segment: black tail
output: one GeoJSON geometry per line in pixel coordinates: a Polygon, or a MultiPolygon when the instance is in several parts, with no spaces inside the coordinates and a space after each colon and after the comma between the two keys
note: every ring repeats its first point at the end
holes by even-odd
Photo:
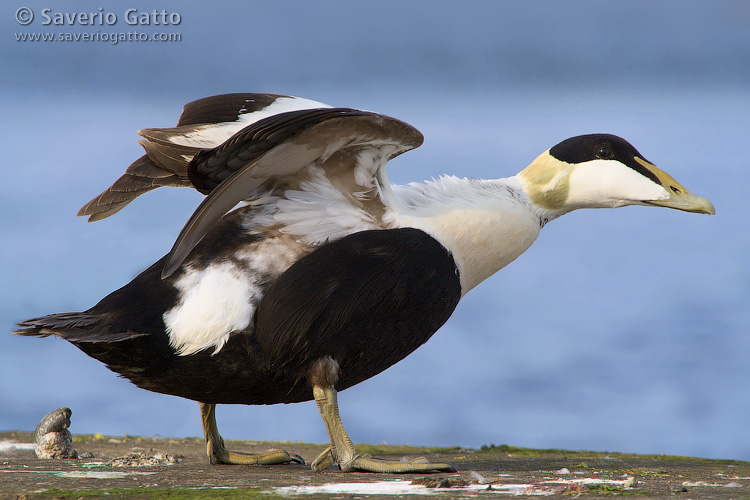
{"type": "Polygon", "coordinates": [[[46,337],[52,335],[58,336],[72,343],[83,342],[116,342],[143,336],[148,334],[129,331],[121,332],[112,331],[106,318],[101,315],[84,312],[74,312],[72,313],[59,313],[31,319],[18,323],[20,329],[10,332],[17,335],[46,337]]]}

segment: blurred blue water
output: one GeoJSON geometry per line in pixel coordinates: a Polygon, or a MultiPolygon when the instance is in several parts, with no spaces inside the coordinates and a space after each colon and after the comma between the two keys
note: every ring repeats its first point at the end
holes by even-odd
{"type": "MultiPolygon", "coordinates": [[[[187,190],[160,190],[142,197],[114,218],[90,225],[73,216],[80,206],[111,183],[140,152],[135,133],[138,128],[173,125],[183,102],[226,91],[274,91],[391,114],[418,127],[427,136],[424,146],[391,162],[388,176],[396,184],[447,173],[480,178],[513,175],[546,148],[569,136],[606,131],[626,137],[648,158],[718,207],[715,218],[642,207],[572,213],[548,225],[532,249],[469,294],[446,326],[414,354],[390,370],[340,395],[342,417],[355,441],[473,446],[490,443],[750,459],[750,306],[746,194],[750,93],[750,10],[745,3],[629,2],[628,6],[595,2],[542,2],[510,8],[501,3],[468,2],[465,7],[429,2],[380,2],[377,8],[334,1],[279,6],[224,2],[209,7],[164,1],[156,7],[181,12],[183,41],[175,44],[23,44],[8,35],[23,30],[13,21],[14,3],[0,11],[3,109],[0,138],[4,154],[0,260],[0,324],[7,332],[15,321],[46,313],[86,309],[164,254],[201,197],[187,190]]],[[[0,429],[32,429],[44,413],[65,404],[73,409],[73,432],[180,436],[201,434],[196,403],[138,390],[64,342],[0,336],[0,429]]],[[[327,435],[313,403],[266,407],[219,407],[219,425],[224,437],[324,441],[327,435]]],[[[99,3],[54,2],[55,10],[97,10],[99,3]]],[[[34,10],[46,6],[40,2],[24,2],[34,10]]]]}

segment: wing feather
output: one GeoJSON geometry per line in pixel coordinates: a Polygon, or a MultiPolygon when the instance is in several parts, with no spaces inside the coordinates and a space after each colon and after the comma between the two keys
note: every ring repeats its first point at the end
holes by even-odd
{"type": "Polygon", "coordinates": [[[191,102],[184,106],[177,127],[200,124],[212,124],[237,121],[240,115],[248,113],[255,113],[271,105],[279,98],[285,98],[290,97],[278,94],[258,93],[230,93],[202,98],[191,102]]]}
{"type": "MultiPolygon", "coordinates": [[[[360,182],[365,179],[373,185],[359,187],[370,189],[374,188],[376,172],[390,159],[421,144],[424,138],[420,132],[406,123],[380,114],[344,108],[330,108],[287,112],[265,119],[247,127],[214,149],[202,151],[195,156],[188,167],[189,176],[194,185],[212,189],[185,225],[167,258],[162,276],[167,277],[175,271],[211,226],[241,201],[258,192],[262,185],[272,179],[280,183],[288,183],[307,166],[315,162],[324,162],[339,152],[377,149],[382,158],[366,176],[359,175],[360,182]],[[228,171],[232,174],[222,180],[228,171]]],[[[360,155],[347,155],[354,160],[347,162],[345,170],[357,178],[356,171],[360,155]]]]}
{"type": "MultiPolygon", "coordinates": [[[[246,93],[235,93],[202,98],[185,105],[176,127],[143,129],[138,133],[146,139],[139,141],[146,151],[146,155],[136,160],[114,184],[89,202],[78,212],[78,216],[88,216],[90,222],[103,219],[119,211],[139,195],[161,186],[180,187],[194,187],[188,179],[187,170],[188,163],[197,152],[215,147],[249,124],[275,114],[293,109],[321,108],[329,106],[314,101],[276,94],[246,93]]],[[[197,188],[205,194],[206,190],[197,188]]]]}
{"type": "Polygon", "coordinates": [[[89,216],[89,222],[100,220],[110,216],[119,211],[138,196],[161,186],[180,187],[190,186],[186,171],[183,176],[165,169],[156,164],[148,155],[144,155],[131,164],[123,175],[116,180],[114,184],[90,201],[79,210],[77,216],[89,216]]]}

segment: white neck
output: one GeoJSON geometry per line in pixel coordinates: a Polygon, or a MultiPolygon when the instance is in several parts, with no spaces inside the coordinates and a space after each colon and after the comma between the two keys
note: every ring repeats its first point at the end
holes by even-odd
{"type": "Polygon", "coordinates": [[[458,267],[463,294],[520,256],[536,239],[541,228],[548,218],[531,203],[523,190],[521,182],[516,176],[497,180],[479,180],[444,176],[437,180],[421,184],[414,183],[404,186],[392,186],[392,192],[387,203],[391,210],[385,220],[393,227],[414,227],[425,231],[443,244],[452,254],[458,267]]]}

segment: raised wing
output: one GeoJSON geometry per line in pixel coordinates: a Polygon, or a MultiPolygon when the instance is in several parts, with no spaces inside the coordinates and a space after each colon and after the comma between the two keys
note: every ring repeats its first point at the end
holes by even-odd
{"type": "Polygon", "coordinates": [[[170,128],[151,128],[138,131],[145,138],[139,141],[147,153],[131,164],[123,175],[110,187],[81,208],[77,216],[88,216],[90,222],[103,219],[119,211],[138,196],[159,187],[165,186],[178,187],[194,187],[188,176],[187,167],[190,161],[199,151],[216,147],[250,124],[276,114],[299,109],[325,108],[330,106],[315,101],[276,94],[236,93],[209,97],[197,100],[185,105],[176,127],[170,128]]]}
{"type": "MultiPolygon", "coordinates": [[[[404,122],[375,113],[344,108],[330,108],[293,111],[275,115],[248,126],[215,148],[197,153],[188,166],[188,175],[193,185],[210,193],[190,218],[178,237],[166,261],[163,276],[168,276],[176,270],[192,249],[218,220],[241,201],[257,200],[270,193],[283,192],[288,210],[278,215],[277,220],[292,234],[316,232],[310,239],[318,242],[337,235],[326,233],[325,224],[332,219],[340,221],[347,216],[332,209],[326,214],[317,214],[328,200],[333,204],[343,198],[349,205],[344,211],[353,206],[366,214],[381,215],[385,208],[377,192],[388,184],[382,172],[387,161],[404,152],[422,145],[423,137],[419,131],[404,122]],[[331,186],[327,191],[322,185],[331,186]],[[326,200],[327,195],[336,199],[326,200]]],[[[344,223],[333,223],[331,231],[340,226],[344,223]]]]}

